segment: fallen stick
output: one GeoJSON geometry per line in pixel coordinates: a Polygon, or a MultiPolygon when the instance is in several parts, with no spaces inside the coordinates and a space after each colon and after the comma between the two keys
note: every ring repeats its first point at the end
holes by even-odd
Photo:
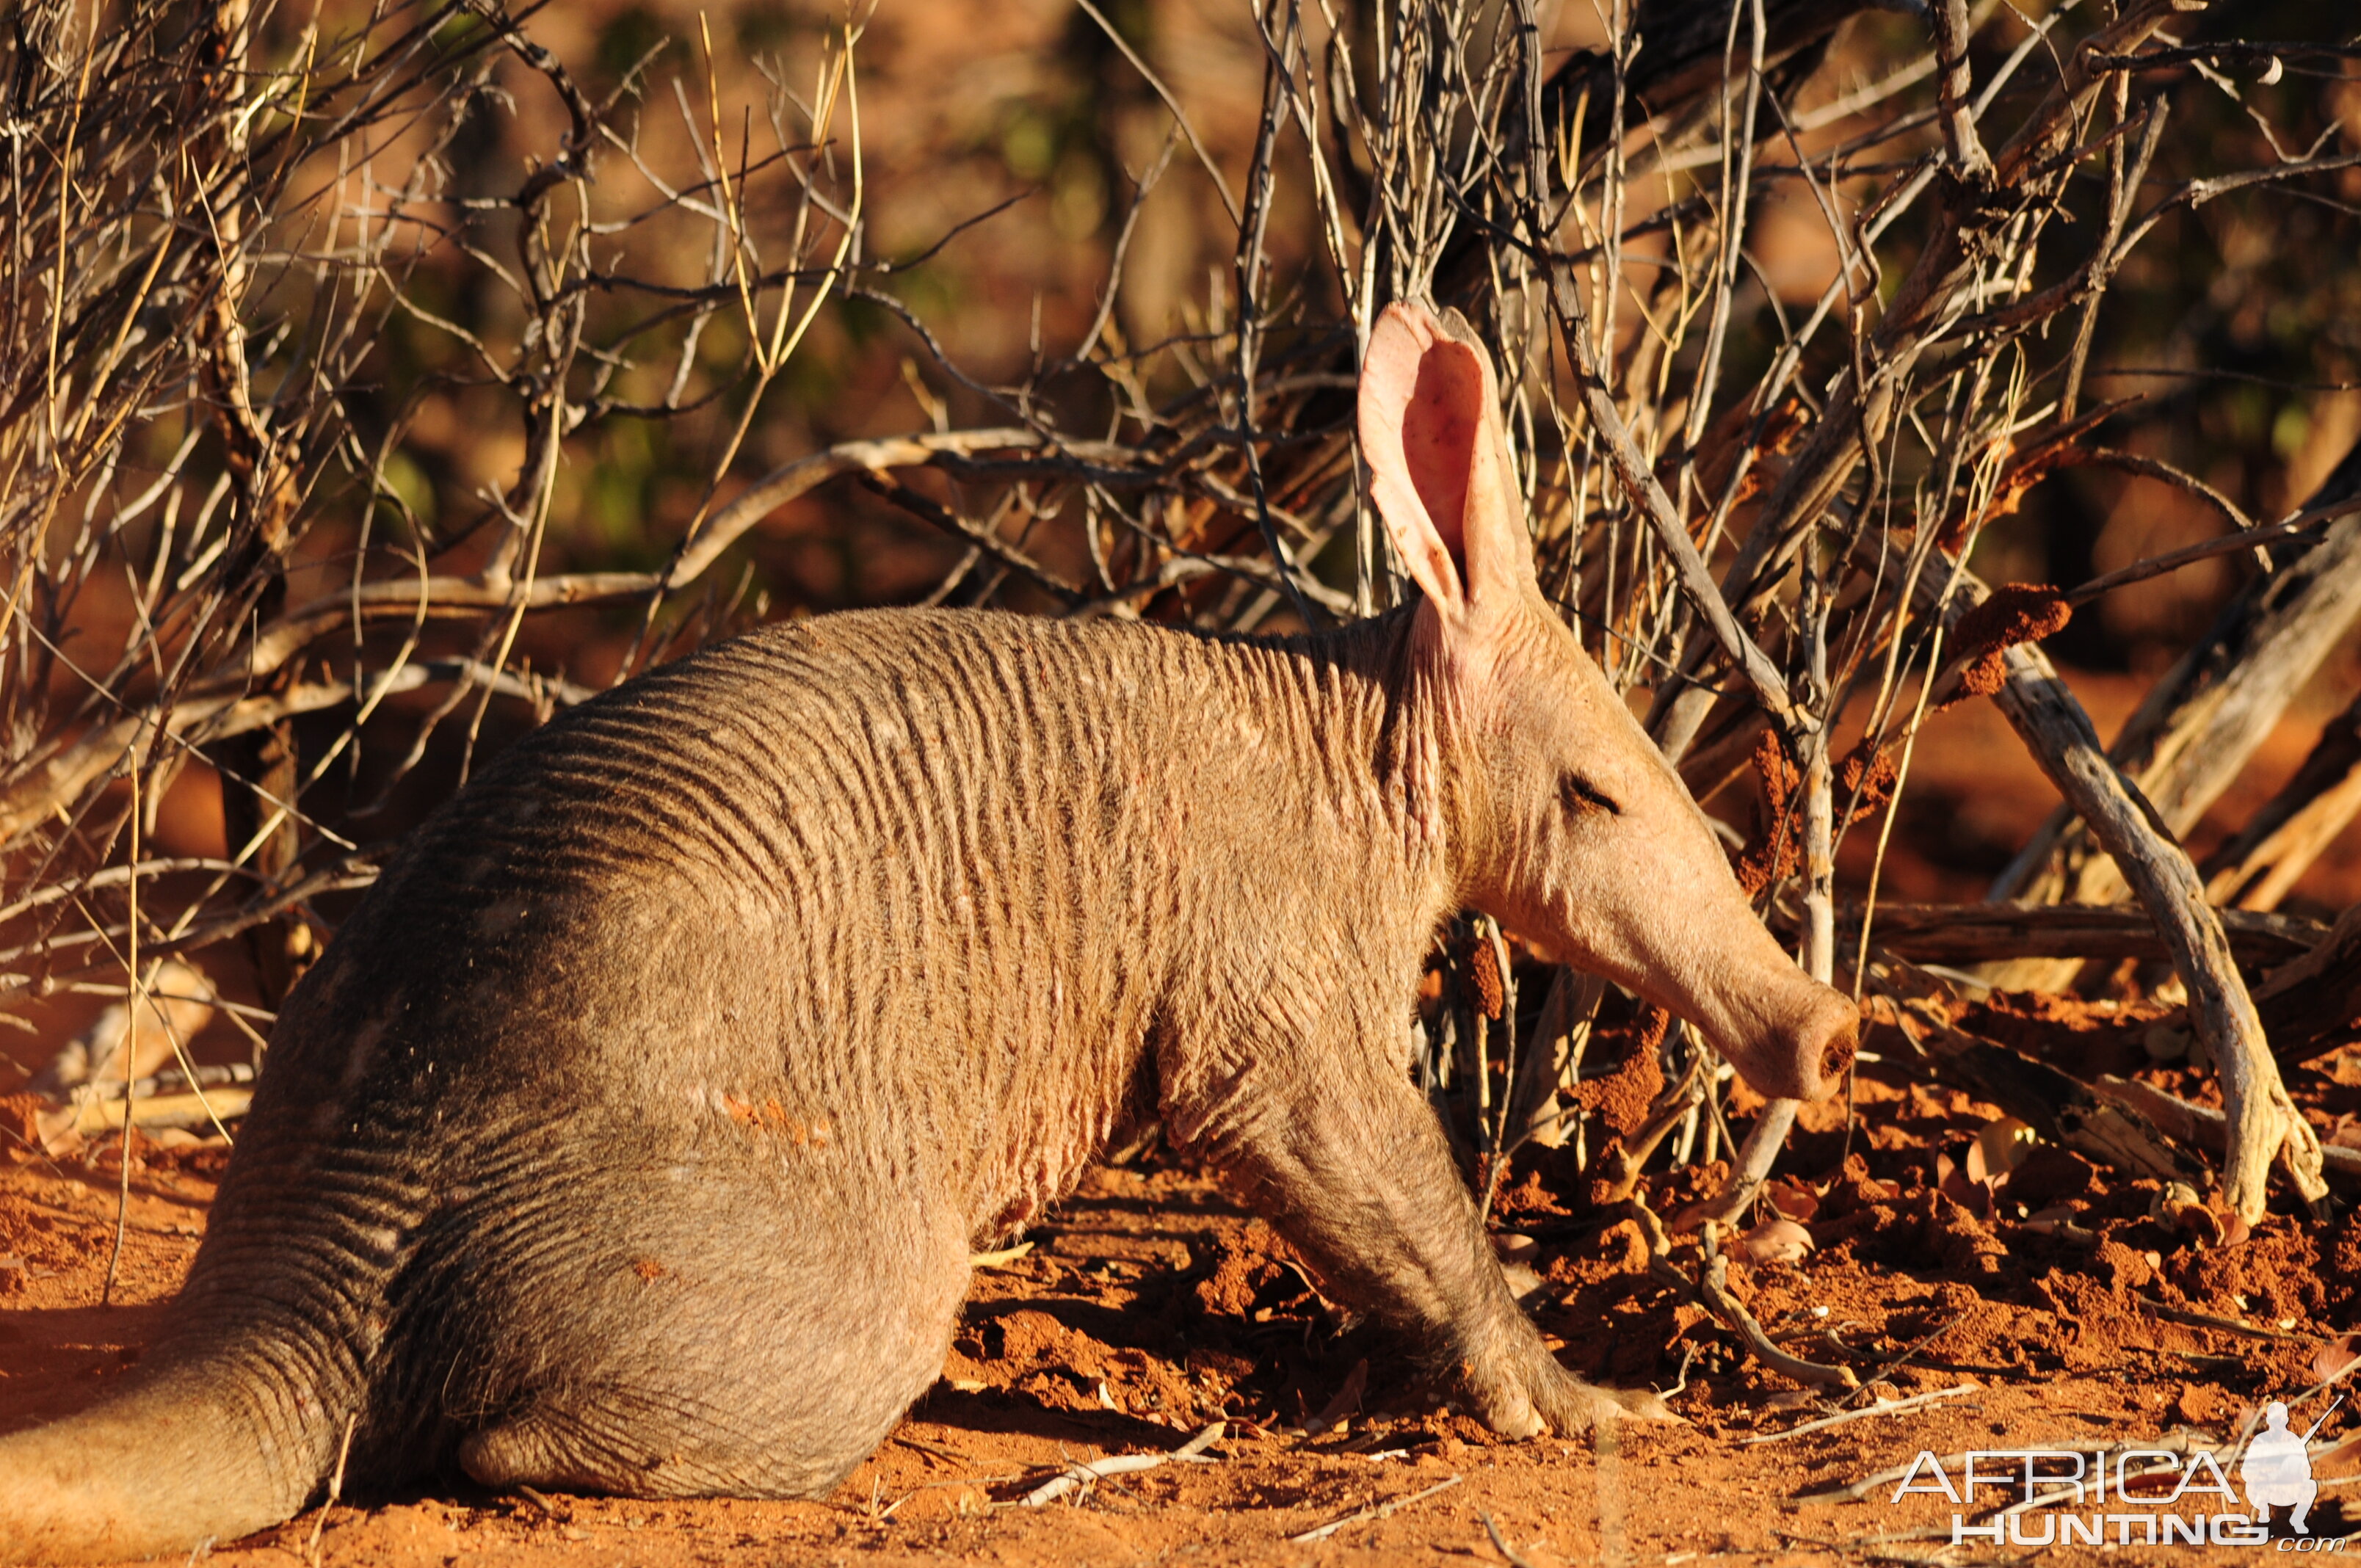
{"type": "Polygon", "coordinates": [[[243,1117],[251,1102],[252,1090],[241,1087],[221,1087],[200,1092],[173,1093],[127,1102],[120,1095],[108,1099],[93,1098],[39,1113],[35,1120],[44,1147],[64,1141],[70,1135],[84,1136],[104,1132],[119,1132],[123,1126],[126,1103],[131,1103],[133,1125],[142,1129],[194,1128],[243,1117]]]}
{"type": "MultiPolygon", "coordinates": [[[[2295,1067],[2361,1040],[2361,904],[2350,908],[2303,953],[2270,970],[2252,994],[2276,1060],[2283,1067],[2295,1067]]],[[[2169,1026],[2186,1026],[2185,1010],[2158,1021],[2169,1026]]]]}
{"type": "MultiPolygon", "coordinates": [[[[176,1067],[168,1067],[159,1072],[135,1080],[130,1087],[133,1095],[141,1100],[184,1092],[193,1088],[211,1090],[220,1086],[251,1086],[257,1077],[253,1067],[242,1062],[198,1067],[193,1077],[176,1067]]],[[[115,1102],[125,1097],[125,1086],[120,1079],[92,1081],[73,1091],[75,1098],[115,1102]]]]}
{"type": "MultiPolygon", "coordinates": [[[[2090,1085],[2096,1094],[2136,1112],[2176,1141],[2218,1154],[2227,1142],[2225,1114],[2219,1109],[2191,1103],[2154,1086],[2136,1080],[2103,1074],[2090,1085]]],[[[2326,1144],[2323,1146],[2323,1174],[2339,1186],[2361,1190],[2361,1151],[2326,1144]]]]}
{"type": "MultiPolygon", "coordinates": [[[[124,1002],[115,1002],[58,1051],[27,1085],[29,1091],[60,1102],[94,1091],[101,1096],[121,1096],[126,1078],[146,1080],[170,1067],[185,1047],[214,1015],[216,997],[210,979],[183,960],[167,958],[143,987],[143,1004],[137,1013],[124,1002]],[[132,1058],[128,1072],[122,1058],[126,1049],[132,1058]]],[[[152,1091],[143,1082],[135,1088],[142,1098],[152,1091]]]]}
{"type": "Polygon", "coordinates": [[[513,1489],[527,1501],[546,1519],[553,1523],[563,1525],[573,1522],[571,1508],[562,1507],[547,1496],[533,1487],[519,1484],[513,1489]]]}
{"type": "Polygon", "coordinates": [[[1708,1224],[1702,1233],[1706,1256],[1697,1286],[1697,1296],[1708,1308],[1737,1330],[1759,1361],[1777,1372],[1813,1386],[1856,1389],[1861,1380],[1850,1366],[1818,1365],[1786,1354],[1776,1347],[1748,1310],[1727,1288],[1728,1260],[1718,1249],[1715,1234],[1719,1227],[1708,1224]]]}
{"type": "Polygon", "coordinates": [[[2316,1338],[2173,1306],[2135,1293],[2135,1299],[2142,1308],[2153,1315],[2172,1322],[2253,1338],[2289,1343],[2318,1343],[2316,1338]]]}
{"type": "Polygon", "coordinates": [[[1872,1417],[1897,1414],[1962,1395],[1985,1391],[1981,1384],[1970,1383],[1895,1400],[1880,1400],[1869,1406],[1840,1412],[1773,1433],[1758,1434],[1741,1440],[1741,1446],[1765,1444],[1872,1417]]]}
{"type": "Polygon", "coordinates": [[[1111,1475],[1136,1473],[1157,1468],[1168,1463],[1213,1463],[1202,1451],[1223,1436],[1227,1423],[1215,1420],[1178,1449],[1162,1453],[1112,1456],[1069,1466],[1064,1472],[1032,1490],[1022,1500],[1023,1506],[1038,1508],[1074,1490],[1111,1475]]]}
{"type": "Polygon", "coordinates": [[[2004,654],[2009,677],[1997,698],[2042,765],[2112,857],[2157,927],[2189,995],[2189,1018],[2216,1063],[2229,1122],[2222,1180],[2229,1208],[2251,1223],[2263,1217],[2270,1167],[2276,1158],[2302,1199],[2315,1205],[2324,1195],[2318,1140],[2286,1093],[2257,1014],[2193,865],[2182,847],[2158,830],[2152,808],[2106,758],[2089,719],[2040,651],[2018,644],[2004,654]]]}
{"type": "Polygon", "coordinates": [[[349,1418],[346,1422],[325,1497],[314,1519],[304,1558],[312,1568],[321,1568],[323,1533],[329,1515],[340,1500],[355,1422],[349,1418]]]}
{"type": "MultiPolygon", "coordinates": [[[[2156,808],[2109,757],[2089,716],[2037,643],[2008,645],[2002,654],[2003,680],[1993,698],[2038,764],[2109,857],[2147,912],[2189,996],[2188,1016],[2216,1064],[2232,1132],[2224,1158],[2223,1186],[2229,1207],[2251,1223],[2263,1217],[2274,1160],[2306,1203],[2318,1206],[2325,1195],[2317,1138],[2286,1092],[2253,1001],[2232,957],[2229,943],[2189,854],[2165,828],[2156,808]]],[[[1938,583],[1921,584],[1922,609],[1940,611],[1952,628],[1992,597],[1986,586],[1962,568],[1948,602],[1938,583]]]]}
{"type": "MultiPolygon", "coordinates": [[[[1908,1364],[1965,1319],[1969,1312],[1963,1309],[1910,1343],[1897,1354],[1874,1369],[1864,1382],[1864,1388],[1872,1387],[1908,1364]]],[[[1982,1376],[2008,1376],[2007,1372],[2000,1369],[1982,1371],[1982,1376]]]]}
{"type": "MultiPolygon", "coordinates": [[[[2361,1354],[2348,1358],[2333,1372],[2290,1401],[2291,1407],[2300,1407],[2330,1388],[2361,1368],[2361,1354]]],[[[2317,1432],[2330,1412],[2323,1412],[2321,1420],[2314,1422],[2306,1439],[2317,1432]]],[[[2337,1402],[2342,1403],[2344,1396],[2340,1395],[2337,1402]]]]}
{"type": "MultiPolygon", "coordinates": [[[[2330,525],[2309,550],[2282,545],[2271,551],[2277,570],[2257,576],[2226,605],[2204,637],[2159,681],[2119,733],[2112,756],[2175,834],[2188,832],[2256,751],[2296,695],[2361,615],[2361,516],[2348,514],[2330,525]]],[[[2121,895],[2125,881],[2105,859],[2082,856],[2084,832],[2062,811],[2053,815],[1994,889],[1995,896],[2032,896],[2045,903],[2063,894],[2078,903],[2106,903],[2121,895]]],[[[2356,443],[2303,504],[2311,513],[2350,497],[2361,487],[2361,443],[2356,443]]],[[[2059,989],[2056,976],[2036,989],[2059,989]]]]}
{"type": "Polygon", "coordinates": [[[954,1464],[966,1464],[970,1462],[967,1456],[948,1449],[916,1439],[898,1431],[891,1435],[890,1441],[901,1445],[954,1464]]]}
{"type": "Polygon", "coordinates": [[[2333,929],[2305,955],[2270,973],[2256,992],[2257,1006],[2271,1036],[2274,1055],[2284,1064],[2308,1060],[2361,1037],[2361,903],[2342,914],[2333,929]]]}
{"type": "Polygon", "coordinates": [[[1953,1027],[1925,1002],[1905,999],[1894,1008],[1894,1018],[1905,1038],[1920,1047],[1938,1075],[2026,1123],[2043,1136],[2095,1161],[2136,1176],[2206,1185],[2213,1175],[2204,1163],[2133,1106],[2102,1097],[2096,1090],[2058,1069],[1953,1027]]]}
{"type": "Polygon", "coordinates": [[[1512,1547],[1488,1513],[1479,1510],[1477,1517],[1493,1545],[1512,1568],[1535,1568],[1534,1564],[1512,1547]]]}
{"type": "Polygon", "coordinates": [[[1838,1554],[1840,1561],[1846,1553],[1858,1552],[1864,1563],[1902,1564],[1911,1568],[1927,1568],[1930,1564],[1948,1563],[1950,1560],[1944,1552],[1922,1552],[1899,1549],[1920,1541],[1941,1541],[1948,1533],[1948,1525],[1902,1532],[1871,1531],[1840,1538],[1809,1536],[1782,1529],[1773,1529],[1773,1536],[1791,1546],[1806,1546],[1838,1554]]]}
{"type": "MultiPolygon", "coordinates": [[[[2023,906],[2004,904],[1956,905],[1878,903],[1871,935],[1875,948],[1912,962],[1958,964],[2021,958],[2058,958],[2158,960],[2169,956],[2152,919],[2139,908],[2081,905],[2023,906]]],[[[2299,916],[2245,910],[2215,909],[2234,958],[2255,968],[2287,963],[2310,950],[2329,933],[2322,923],[2299,916]]],[[[1862,911],[1855,905],[1839,910],[1839,919],[1850,943],[1857,943],[1862,911]]]]}
{"type": "Polygon", "coordinates": [[[2019,1231],[2064,1242],[2084,1251],[2095,1252],[2104,1244],[2105,1236],[2065,1219],[2041,1219],[2026,1221],[2004,1229],[2004,1237],[2019,1231]]]}
{"type": "Polygon", "coordinates": [[[1570,1124],[1561,1103],[1561,1091],[1574,1086],[1607,983],[1598,977],[1559,967],[1554,972],[1533,1035],[1519,1063],[1519,1080],[1509,1100],[1510,1139],[1503,1156],[1529,1141],[1554,1148],[1564,1142],[1570,1124]]]}
{"type": "Polygon", "coordinates": [[[1809,1386],[1857,1388],[1861,1381],[1850,1367],[1826,1365],[1803,1360],[1778,1348],[1747,1309],[1727,1288],[1727,1260],[1718,1248],[1719,1222],[1708,1221],[1702,1226],[1701,1240],[1705,1256],[1697,1279],[1693,1281],[1670,1259],[1670,1242],[1660,1219],[1645,1203],[1634,1198],[1624,1204],[1625,1212],[1641,1229],[1650,1254],[1651,1275],[1689,1295],[1740,1336],[1756,1360],[1770,1369],[1809,1386]]]}
{"type": "Polygon", "coordinates": [[[1418,1492],[1366,1508],[1306,1531],[1288,1538],[1289,1543],[1307,1543],[1325,1540],[1338,1531],[1354,1525],[1382,1519],[1413,1504],[1460,1484],[1464,1477],[1455,1475],[1418,1492]]]}
{"type": "Polygon", "coordinates": [[[2237,832],[2202,862],[2212,899],[2253,909],[2272,909],[2361,809],[2361,696],[2357,696],[2323,730],[2309,755],[2285,784],[2237,832]]]}

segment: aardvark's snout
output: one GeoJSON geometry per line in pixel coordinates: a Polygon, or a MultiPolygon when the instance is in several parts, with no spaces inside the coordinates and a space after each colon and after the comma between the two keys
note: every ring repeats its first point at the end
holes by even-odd
{"type": "Polygon", "coordinates": [[[1831,1094],[1852,1060],[1858,1044],[1859,1014],[1855,1005],[1842,994],[1797,972],[1794,981],[1746,1010],[1754,1014],[1718,1039],[1725,1054],[1752,1086],[1767,1096],[1811,1101],[1831,1094]]]}

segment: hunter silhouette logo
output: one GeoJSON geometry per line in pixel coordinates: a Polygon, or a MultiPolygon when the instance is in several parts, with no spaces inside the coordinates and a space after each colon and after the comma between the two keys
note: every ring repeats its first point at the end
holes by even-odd
{"type": "Polygon", "coordinates": [[[2319,1489],[2312,1475],[2308,1443],[2342,1401],[2342,1395],[2301,1437],[2290,1431],[2288,1407],[2283,1401],[2272,1401],[2266,1410],[2266,1428],[2251,1440],[2239,1470],[2256,1523],[2268,1524],[2272,1506],[2291,1508],[2288,1522],[2299,1535],[2310,1535],[2307,1516],[2319,1489]]]}

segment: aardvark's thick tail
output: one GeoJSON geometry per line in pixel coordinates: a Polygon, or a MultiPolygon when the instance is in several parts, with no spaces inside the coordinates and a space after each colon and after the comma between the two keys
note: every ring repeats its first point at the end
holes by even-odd
{"type": "Polygon", "coordinates": [[[290,1518],[310,1500],[333,1459],[330,1428],[342,1432],[346,1412],[324,1410],[313,1398],[275,1398],[246,1356],[193,1355],[134,1372],[123,1388],[88,1410],[54,1423],[0,1438],[0,1564],[67,1564],[186,1553],[205,1541],[227,1541],[290,1518]]]}

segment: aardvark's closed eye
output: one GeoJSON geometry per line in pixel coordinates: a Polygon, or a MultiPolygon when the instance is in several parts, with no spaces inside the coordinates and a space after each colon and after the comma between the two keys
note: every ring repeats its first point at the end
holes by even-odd
{"type": "Polygon", "coordinates": [[[1576,773],[1567,773],[1561,779],[1560,793],[1563,803],[1570,813],[1577,815],[1597,811],[1620,816],[1622,808],[1611,798],[1576,773]]]}

